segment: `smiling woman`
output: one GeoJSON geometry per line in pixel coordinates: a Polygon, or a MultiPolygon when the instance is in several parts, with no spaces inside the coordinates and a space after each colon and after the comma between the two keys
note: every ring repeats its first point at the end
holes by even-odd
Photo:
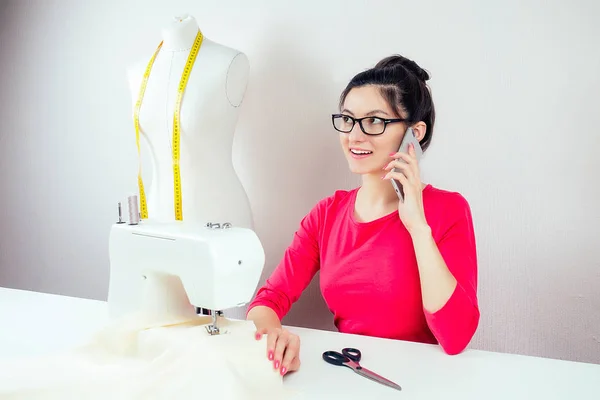
{"type": "Polygon", "coordinates": [[[350,143],[350,135],[340,135],[341,143],[349,162],[350,171],[359,174],[370,173],[375,167],[379,173],[381,166],[387,164],[390,152],[398,148],[403,133],[402,126],[393,127],[391,124],[407,121],[403,118],[396,118],[380,94],[381,88],[370,85],[356,87],[344,95],[344,107],[340,113],[332,116],[334,126],[339,132],[351,134],[357,124],[364,135],[373,136],[378,136],[383,134],[389,126],[388,134],[381,139],[368,142],[357,140],[350,143]],[[352,162],[352,160],[362,160],[368,158],[368,162],[352,162]],[[355,116],[362,115],[361,119],[355,116]]]}
{"type": "Polygon", "coordinates": [[[303,219],[280,263],[250,305],[247,318],[253,320],[257,328],[257,338],[268,334],[268,357],[282,374],[299,369],[299,338],[282,328],[281,321],[319,270],[322,294],[340,332],[438,344],[447,354],[458,354],[467,347],[477,328],[480,316],[477,295],[477,256],[470,206],[461,194],[437,188],[421,181],[418,163],[413,146],[406,153],[396,152],[410,127],[424,152],[430,146],[436,111],[426,82],[430,76],[413,61],[398,55],[385,58],[374,67],[356,75],[341,94],[339,114],[332,114],[333,127],[339,132],[341,146],[351,171],[362,176],[362,185],[352,190],[338,190],[318,203],[303,219]],[[389,179],[400,181],[404,194],[404,201],[399,201],[389,179]]]}

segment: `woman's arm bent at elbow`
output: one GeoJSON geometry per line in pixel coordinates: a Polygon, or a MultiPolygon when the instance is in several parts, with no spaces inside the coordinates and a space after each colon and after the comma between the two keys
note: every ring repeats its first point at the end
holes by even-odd
{"type": "Polygon", "coordinates": [[[475,237],[469,205],[462,196],[457,196],[454,205],[455,209],[450,210],[454,218],[447,230],[436,244],[429,230],[425,229],[413,235],[413,239],[421,281],[424,313],[429,327],[443,349],[449,355],[460,354],[468,345],[477,330],[480,317],[477,295],[477,257],[475,237]]]}
{"type": "Polygon", "coordinates": [[[300,341],[299,337],[282,328],[281,322],[283,318],[308,285],[320,267],[320,256],[318,239],[320,223],[320,208],[323,203],[319,203],[310,213],[303,218],[290,246],[286,250],[282,260],[265,283],[258,291],[255,298],[249,307],[246,318],[253,321],[257,329],[255,338],[260,339],[262,335],[267,334],[267,358],[273,361],[274,368],[280,370],[281,375],[298,369],[300,365],[299,353],[300,341]]]}

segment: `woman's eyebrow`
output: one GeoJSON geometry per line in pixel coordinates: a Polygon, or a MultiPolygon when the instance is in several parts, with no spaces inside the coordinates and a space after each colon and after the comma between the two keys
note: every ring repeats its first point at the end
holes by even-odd
{"type": "Polygon", "coordinates": [[[375,110],[371,111],[364,115],[369,116],[370,116],[378,114],[383,114],[389,116],[389,114],[382,110],[376,109],[378,110],[375,110]]]}
{"type": "MultiPolygon", "coordinates": [[[[389,114],[382,110],[376,109],[378,110],[373,110],[365,114],[365,116],[372,116],[378,114],[383,114],[387,116],[389,116],[389,114]]],[[[351,111],[347,109],[343,109],[342,112],[343,113],[349,114],[353,116],[355,115],[351,112],[351,111]]]]}

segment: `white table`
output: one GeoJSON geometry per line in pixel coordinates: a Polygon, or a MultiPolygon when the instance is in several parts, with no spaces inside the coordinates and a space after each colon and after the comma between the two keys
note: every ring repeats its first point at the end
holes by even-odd
{"type": "MultiPolygon", "coordinates": [[[[287,327],[301,337],[302,344],[301,353],[302,365],[300,370],[285,377],[284,384],[300,390],[306,399],[318,399],[331,398],[348,400],[357,399],[486,399],[600,399],[600,365],[469,350],[457,356],[448,356],[437,346],[343,334],[295,327],[287,327]],[[363,353],[362,365],[401,385],[403,390],[399,392],[361,377],[346,368],[330,366],[321,359],[322,351],[357,346],[363,353]]],[[[0,288],[0,359],[26,355],[43,354],[69,348],[84,341],[109,320],[105,302],[10,289],[0,288]]]]}

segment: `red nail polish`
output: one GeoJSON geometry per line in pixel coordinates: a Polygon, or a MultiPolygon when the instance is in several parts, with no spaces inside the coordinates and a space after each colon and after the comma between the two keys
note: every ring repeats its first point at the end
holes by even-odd
{"type": "Polygon", "coordinates": [[[260,333],[256,333],[255,336],[255,337],[257,340],[261,338],[261,337],[260,333]]]}
{"type": "Polygon", "coordinates": [[[281,363],[277,360],[276,362],[275,360],[275,369],[278,369],[280,364],[281,363]]]}
{"type": "Polygon", "coordinates": [[[268,356],[269,360],[273,360],[274,355],[273,352],[274,351],[269,351],[268,356]]]}
{"type": "Polygon", "coordinates": [[[282,376],[286,374],[285,373],[287,372],[287,370],[284,366],[281,370],[281,374],[282,376]]]}

